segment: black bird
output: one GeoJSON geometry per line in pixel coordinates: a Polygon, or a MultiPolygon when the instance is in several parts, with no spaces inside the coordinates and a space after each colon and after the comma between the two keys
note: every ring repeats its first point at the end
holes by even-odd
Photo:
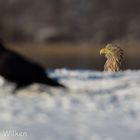
{"type": "Polygon", "coordinates": [[[48,77],[43,68],[39,65],[35,63],[28,60],[19,54],[5,47],[3,42],[0,42],[0,75],[1,75],[6,79],[9,81],[14,82],[15,82],[17,86],[16,89],[22,88],[31,84],[36,83],[40,83],[45,84],[56,87],[61,87],[65,88],[66,87],[56,81],[48,77]]]}

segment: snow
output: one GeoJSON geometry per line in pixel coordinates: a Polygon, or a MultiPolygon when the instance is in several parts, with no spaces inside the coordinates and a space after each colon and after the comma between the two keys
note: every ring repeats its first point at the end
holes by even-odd
{"type": "Polygon", "coordinates": [[[95,71],[85,70],[77,70],[57,69],[54,71],[50,72],[50,76],[57,79],[68,87],[68,89],[61,89],[53,88],[48,86],[36,84],[30,86],[22,90],[16,91],[16,94],[14,94],[14,90],[15,85],[6,81],[3,77],[0,77],[0,140],[69,140],[136,140],[140,140],[140,74],[140,70],[136,71],[132,71],[130,70],[122,72],[114,73],[108,73],[95,71]]]}

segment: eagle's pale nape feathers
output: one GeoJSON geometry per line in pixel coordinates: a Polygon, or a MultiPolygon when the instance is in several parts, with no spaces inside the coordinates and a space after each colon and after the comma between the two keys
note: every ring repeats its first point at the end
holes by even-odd
{"type": "Polygon", "coordinates": [[[125,69],[125,65],[124,52],[119,46],[110,44],[107,44],[104,49],[103,47],[100,51],[100,55],[105,55],[105,56],[107,60],[104,66],[104,71],[106,71],[115,72],[120,71],[125,69]]]}

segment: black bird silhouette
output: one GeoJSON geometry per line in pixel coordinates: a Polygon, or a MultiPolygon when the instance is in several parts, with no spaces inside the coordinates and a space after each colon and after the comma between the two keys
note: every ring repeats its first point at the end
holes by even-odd
{"type": "Polygon", "coordinates": [[[9,81],[14,82],[15,82],[17,86],[16,89],[22,88],[31,84],[36,83],[40,83],[45,84],[56,87],[61,87],[65,88],[66,87],[56,81],[48,77],[43,68],[39,65],[35,63],[28,60],[19,54],[5,47],[3,42],[0,42],[0,75],[1,75],[6,79],[9,81]]]}

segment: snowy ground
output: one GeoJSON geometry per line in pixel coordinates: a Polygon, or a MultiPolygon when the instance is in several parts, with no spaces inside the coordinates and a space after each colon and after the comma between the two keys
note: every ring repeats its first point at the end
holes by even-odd
{"type": "Polygon", "coordinates": [[[52,88],[42,85],[35,84],[21,91],[17,91],[17,94],[11,94],[14,85],[5,81],[1,76],[0,79],[0,140],[69,140],[140,140],[140,71],[128,71],[116,73],[107,73],[92,71],[84,71],[60,69],[61,70],[56,70],[52,73],[50,73],[50,76],[57,78],[69,88],[68,90],[58,89],[52,88]]]}

